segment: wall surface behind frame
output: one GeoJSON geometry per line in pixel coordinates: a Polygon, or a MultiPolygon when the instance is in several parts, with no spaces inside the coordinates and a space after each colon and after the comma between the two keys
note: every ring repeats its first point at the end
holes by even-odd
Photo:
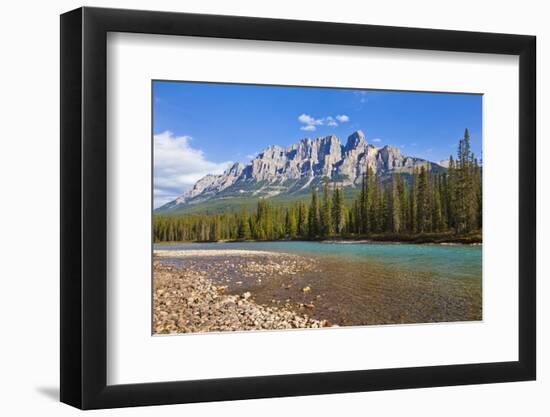
{"type": "MultiPolygon", "coordinates": [[[[79,411],[58,403],[59,289],[59,14],[82,5],[79,1],[61,0],[54,3],[33,1],[8,3],[3,6],[0,29],[2,42],[1,89],[2,141],[0,160],[2,203],[0,210],[1,250],[2,256],[0,317],[3,332],[0,347],[1,390],[3,394],[0,409],[3,416],[35,414],[61,416],[78,415],[79,411]]],[[[212,0],[192,1],[88,0],[87,6],[115,7],[348,22],[357,23],[529,34],[538,36],[538,109],[539,167],[538,190],[539,231],[538,342],[539,356],[538,381],[534,382],[307,397],[100,411],[93,415],[164,416],[179,415],[208,416],[353,415],[466,416],[470,415],[529,416],[549,415],[550,407],[546,394],[550,389],[550,366],[545,354],[549,351],[550,333],[546,318],[550,316],[550,303],[539,302],[550,297],[550,263],[543,256],[550,251],[550,220],[539,213],[550,212],[550,168],[543,166],[543,155],[550,153],[550,145],[540,139],[550,136],[550,123],[541,117],[550,97],[550,84],[542,75],[550,70],[550,34],[543,2],[532,0],[510,3],[494,0],[483,2],[468,0],[450,3],[435,1],[356,2],[352,0],[328,1],[294,1],[212,0]]]]}

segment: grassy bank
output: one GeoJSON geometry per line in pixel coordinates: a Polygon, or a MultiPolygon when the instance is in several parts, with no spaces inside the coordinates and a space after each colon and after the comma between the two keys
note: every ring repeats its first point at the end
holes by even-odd
{"type": "Polygon", "coordinates": [[[262,240],[236,240],[200,241],[183,241],[155,242],[155,244],[163,245],[176,244],[205,243],[220,243],[243,242],[282,241],[325,241],[329,240],[334,241],[344,241],[348,242],[359,241],[394,242],[400,243],[423,244],[429,243],[440,244],[444,243],[467,244],[482,244],[482,233],[478,232],[461,235],[457,235],[451,232],[445,233],[400,234],[381,234],[357,235],[333,238],[326,238],[306,239],[302,238],[298,239],[262,240]]]}
{"type": "Polygon", "coordinates": [[[383,242],[396,242],[421,244],[430,243],[446,243],[471,244],[482,243],[482,234],[479,232],[461,235],[457,235],[452,232],[447,232],[445,233],[437,233],[407,234],[377,234],[349,237],[340,240],[346,241],[361,240],[367,240],[383,242]]]}

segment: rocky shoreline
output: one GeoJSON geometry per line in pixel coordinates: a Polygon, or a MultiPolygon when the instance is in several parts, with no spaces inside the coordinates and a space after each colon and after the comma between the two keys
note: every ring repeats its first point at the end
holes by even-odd
{"type": "MultiPolygon", "coordinates": [[[[153,288],[153,334],[164,334],[253,330],[266,330],[304,328],[319,328],[329,326],[327,320],[317,320],[305,314],[299,314],[283,306],[265,306],[256,302],[253,295],[248,291],[237,294],[226,294],[226,285],[217,285],[201,272],[188,268],[178,267],[163,263],[162,256],[216,256],[215,251],[200,251],[200,255],[197,251],[183,251],[177,254],[172,250],[170,254],[160,251],[155,253],[153,288]]],[[[304,260],[294,259],[291,254],[277,273],[292,275],[301,268],[312,267],[304,260]]],[[[275,262],[251,263],[247,265],[255,270],[255,274],[272,274],[275,262]]],[[[244,257],[258,255],[258,251],[224,251],[224,255],[244,257]]],[[[261,254],[269,257],[273,255],[280,258],[280,254],[262,252],[261,254]]]]}

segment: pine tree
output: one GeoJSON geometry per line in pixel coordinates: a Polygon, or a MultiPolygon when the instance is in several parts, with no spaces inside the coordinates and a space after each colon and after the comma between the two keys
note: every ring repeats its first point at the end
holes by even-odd
{"type": "Polygon", "coordinates": [[[372,168],[369,167],[367,171],[367,191],[366,196],[367,216],[368,220],[367,223],[368,227],[365,233],[375,233],[379,231],[379,222],[380,218],[379,214],[380,200],[380,184],[378,180],[375,176],[373,172],[372,168]]]}
{"type": "Polygon", "coordinates": [[[320,213],[318,199],[317,191],[315,187],[312,187],[311,204],[309,210],[309,216],[308,225],[309,223],[308,233],[310,238],[314,238],[319,236],[320,230],[320,213]]]}
{"type": "Polygon", "coordinates": [[[297,232],[300,237],[304,237],[304,238],[308,236],[308,211],[307,206],[304,202],[300,202],[298,205],[298,217],[297,232]]]}
{"type": "Polygon", "coordinates": [[[357,207],[356,217],[357,221],[357,233],[367,233],[370,228],[369,222],[368,203],[367,184],[369,176],[369,168],[366,173],[362,175],[361,193],[359,201],[357,207]]]}
{"type": "Polygon", "coordinates": [[[287,208],[286,213],[286,231],[285,229],[286,235],[290,238],[296,238],[297,234],[297,220],[296,213],[294,209],[295,208],[287,208]]]}
{"type": "Polygon", "coordinates": [[[332,234],[331,201],[329,193],[329,181],[328,177],[323,177],[323,201],[320,215],[321,235],[326,238],[332,234]]]}
{"type": "Polygon", "coordinates": [[[409,203],[410,211],[410,230],[413,234],[418,232],[418,186],[419,180],[418,175],[418,171],[415,167],[412,177],[412,186],[410,198],[410,205],[409,203]]]}
{"type": "Polygon", "coordinates": [[[474,179],[475,195],[477,212],[476,213],[476,221],[477,219],[476,225],[477,229],[482,229],[482,180],[481,169],[476,158],[474,161],[474,172],[475,176],[474,179]]]}
{"type": "Polygon", "coordinates": [[[465,129],[464,137],[459,141],[458,156],[456,174],[456,210],[455,214],[456,222],[456,229],[457,233],[467,233],[476,228],[478,224],[478,200],[476,182],[476,167],[474,162],[475,158],[471,150],[469,131],[465,129]]]}
{"type": "Polygon", "coordinates": [[[332,204],[332,217],[333,225],[332,229],[336,235],[341,235],[344,229],[346,216],[345,215],[345,211],[343,191],[341,188],[335,185],[333,189],[332,204]]]}
{"type": "Polygon", "coordinates": [[[417,228],[418,232],[423,233],[429,230],[430,213],[429,206],[429,194],[428,175],[425,167],[421,166],[418,178],[417,201],[417,220],[418,224],[417,228]]]}
{"type": "Polygon", "coordinates": [[[408,205],[409,207],[408,198],[409,194],[408,189],[405,184],[405,182],[402,176],[399,176],[398,187],[399,198],[400,202],[401,218],[401,224],[400,231],[410,231],[410,219],[408,205]]]}
{"type": "Polygon", "coordinates": [[[447,191],[448,183],[447,184],[448,178],[447,174],[439,174],[439,190],[441,207],[442,225],[442,230],[446,230],[448,226],[447,222],[448,218],[448,195],[447,191]]]}
{"type": "Polygon", "coordinates": [[[440,189],[440,176],[434,177],[434,181],[432,197],[432,231],[438,232],[443,230],[443,217],[441,200],[440,189]]]}
{"type": "Polygon", "coordinates": [[[349,227],[352,232],[358,234],[362,232],[361,227],[361,212],[360,203],[361,199],[361,194],[359,199],[354,200],[352,209],[350,212],[350,216],[349,227]]]}
{"type": "Polygon", "coordinates": [[[249,219],[248,211],[244,207],[242,210],[240,221],[239,220],[238,238],[241,239],[247,240],[251,239],[251,233],[249,219]]]}
{"type": "Polygon", "coordinates": [[[390,210],[389,201],[391,197],[391,189],[389,183],[380,183],[381,192],[379,193],[380,197],[379,202],[379,218],[380,216],[379,225],[379,231],[383,233],[390,232],[391,230],[390,210]]]}
{"type": "Polygon", "coordinates": [[[457,181],[456,167],[452,154],[449,159],[449,163],[447,177],[447,223],[450,228],[456,229],[456,222],[458,209],[457,194],[457,189],[456,185],[457,181]]]}
{"type": "Polygon", "coordinates": [[[391,215],[390,219],[391,223],[392,233],[399,233],[401,230],[402,217],[400,191],[400,185],[399,183],[401,179],[399,174],[393,174],[391,184],[391,191],[389,203],[389,208],[391,215]]]}

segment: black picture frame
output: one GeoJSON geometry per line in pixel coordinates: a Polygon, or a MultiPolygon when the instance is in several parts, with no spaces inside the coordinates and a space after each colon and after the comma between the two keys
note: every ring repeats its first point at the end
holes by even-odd
{"type": "Polygon", "coordinates": [[[83,7],[61,15],[61,189],[61,401],[82,409],[89,409],[290,396],[534,380],[536,376],[536,87],[536,38],[532,36],[288,20],[83,7]],[[107,276],[106,272],[107,216],[107,122],[106,99],[107,94],[106,49],[108,32],[120,32],[328,44],[517,55],[519,59],[519,282],[519,361],[318,373],[264,376],[107,386],[107,276]]]}

